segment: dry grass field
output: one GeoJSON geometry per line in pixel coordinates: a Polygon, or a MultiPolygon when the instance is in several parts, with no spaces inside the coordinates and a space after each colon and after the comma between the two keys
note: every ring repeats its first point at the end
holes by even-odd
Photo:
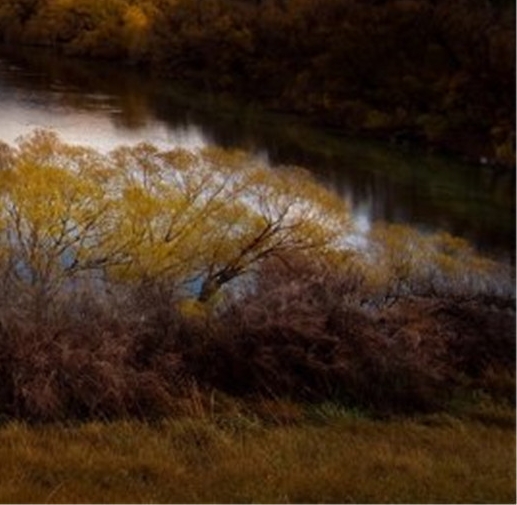
{"type": "Polygon", "coordinates": [[[515,414],[513,408],[495,407],[473,409],[467,416],[454,417],[444,414],[377,420],[351,413],[332,405],[319,409],[279,403],[266,405],[270,417],[238,413],[164,420],[155,424],[133,421],[97,422],[75,425],[54,424],[33,426],[18,422],[4,424],[0,429],[0,502],[6,503],[183,503],[232,502],[292,503],[315,502],[356,503],[515,503],[515,414]]]}

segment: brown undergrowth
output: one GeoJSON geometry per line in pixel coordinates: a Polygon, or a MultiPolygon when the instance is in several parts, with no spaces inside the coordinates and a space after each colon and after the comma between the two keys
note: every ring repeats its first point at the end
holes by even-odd
{"type": "Polygon", "coordinates": [[[154,282],[112,287],[108,294],[93,291],[52,299],[38,315],[30,304],[18,302],[15,293],[5,293],[0,308],[0,409],[3,417],[41,421],[125,417],[155,418],[192,409],[197,394],[201,403],[209,402],[211,390],[245,398],[286,399],[316,403],[330,401],[380,414],[447,410],[458,396],[480,391],[513,405],[515,398],[515,312],[512,300],[489,300],[463,295],[390,295],[389,299],[373,293],[359,273],[340,274],[325,267],[273,259],[263,264],[250,290],[228,294],[211,310],[187,310],[174,289],[154,282]]]}

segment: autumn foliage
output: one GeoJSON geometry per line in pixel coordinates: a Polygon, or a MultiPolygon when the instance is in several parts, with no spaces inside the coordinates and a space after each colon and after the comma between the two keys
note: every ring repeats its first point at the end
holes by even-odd
{"type": "Polygon", "coordinates": [[[108,155],[102,155],[90,149],[62,144],[55,135],[40,131],[22,140],[17,150],[4,146],[0,218],[3,226],[0,238],[6,262],[4,286],[23,285],[36,301],[98,281],[101,288],[108,283],[148,279],[168,282],[188,292],[196,291],[201,301],[207,301],[226,284],[246,273],[269,256],[295,252],[325,254],[351,225],[345,203],[325,190],[300,169],[281,169],[274,172],[242,152],[227,152],[211,147],[195,153],[179,149],[163,153],[150,145],[142,144],[134,148],[121,147],[108,155]]]}
{"type": "Polygon", "coordinates": [[[398,142],[421,142],[509,166],[515,165],[515,2],[489,0],[396,0],[378,1],[348,0],[202,0],[4,0],[0,6],[0,38],[5,41],[53,46],[69,54],[116,59],[151,66],[176,79],[185,79],[211,91],[229,91],[278,109],[310,115],[319,122],[352,132],[386,137],[398,142]]]}
{"type": "Polygon", "coordinates": [[[405,227],[377,224],[365,233],[355,229],[346,204],[314,182],[302,169],[283,167],[272,169],[242,153],[217,150],[163,152],[150,145],[120,148],[108,154],[62,143],[54,134],[37,131],[14,146],[1,145],[0,156],[0,403],[1,414],[37,420],[127,416],[152,417],[174,413],[193,390],[209,391],[214,388],[238,396],[280,397],[314,401],[333,400],[379,412],[404,412],[445,408],[457,391],[477,389],[512,401],[515,351],[515,306],[513,276],[508,267],[480,257],[463,241],[445,234],[425,236],[405,227]]]}

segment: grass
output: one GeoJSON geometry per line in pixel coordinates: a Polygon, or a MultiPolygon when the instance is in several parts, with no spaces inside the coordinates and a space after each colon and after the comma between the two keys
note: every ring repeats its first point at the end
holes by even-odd
{"type": "MultiPolygon", "coordinates": [[[[4,424],[0,429],[0,502],[15,503],[93,503],[169,503],[242,502],[284,503],[309,502],[365,503],[515,503],[515,412],[513,408],[495,407],[476,408],[461,417],[439,414],[418,417],[377,420],[340,408],[311,408],[279,403],[279,411],[291,413],[276,418],[236,412],[166,420],[153,424],[135,421],[93,422],[77,425],[52,424],[33,426],[18,422],[4,424]]],[[[267,404],[265,410],[273,412],[273,405],[267,404]]]]}

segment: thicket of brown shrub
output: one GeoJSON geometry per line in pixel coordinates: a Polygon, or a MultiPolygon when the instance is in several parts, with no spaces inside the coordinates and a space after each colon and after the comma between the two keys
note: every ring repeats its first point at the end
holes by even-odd
{"type": "Polygon", "coordinates": [[[196,354],[192,361],[196,375],[211,384],[235,394],[259,393],[314,401],[331,398],[378,411],[412,411],[434,409],[442,406],[465,377],[478,377],[489,368],[513,370],[515,354],[514,327],[514,310],[486,306],[483,300],[433,295],[403,295],[395,300],[374,302],[377,293],[371,292],[357,273],[339,274],[330,270],[299,265],[293,270],[284,267],[282,263],[271,262],[262,271],[256,290],[247,296],[234,300],[220,317],[216,333],[196,354]]]}
{"type": "Polygon", "coordinates": [[[338,274],[327,267],[292,261],[288,265],[275,259],[265,263],[248,291],[227,296],[212,313],[192,314],[181,310],[174,287],[150,283],[130,286],[112,286],[108,294],[93,291],[53,300],[37,321],[30,306],[17,304],[15,293],[5,293],[0,305],[0,415],[33,420],[104,418],[135,416],[151,418],[176,412],[180,401],[190,395],[194,385],[208,392],[214,389],[242,397],[287,398],[306,401],[337,401],[378,412],[410,412],[445,408],[453,392],[466,384],[494,389],[494,393],[511,401],[514,395],[497,380],[502,374],[514,378],[515,342],[515,313],[513,300],[504,308],[475,299],[404,295],[394,301],[372,303],[374,295],[358,273],[338,274]]]}
{"type": "Polygon", "coordinates": [[[1,412],[9,416],[38,420],[99,417],[106,418],[125,416],[149,417],[170,412],[173,400],[186,384],[183,379],[181,357],[175,350],[172,338],[168,343],[161,332],[163,325],[157,319],[148,323],[145,319],[148,308],[144,305],[137,307],[131,298],[96,300],[96,293],[89,293],[82,299],[70,299],[62,305],[56,299],[42,317],[38,318],[25,307],[17,307],[4,302],[0,315],[0,386],[1,412]]]}

